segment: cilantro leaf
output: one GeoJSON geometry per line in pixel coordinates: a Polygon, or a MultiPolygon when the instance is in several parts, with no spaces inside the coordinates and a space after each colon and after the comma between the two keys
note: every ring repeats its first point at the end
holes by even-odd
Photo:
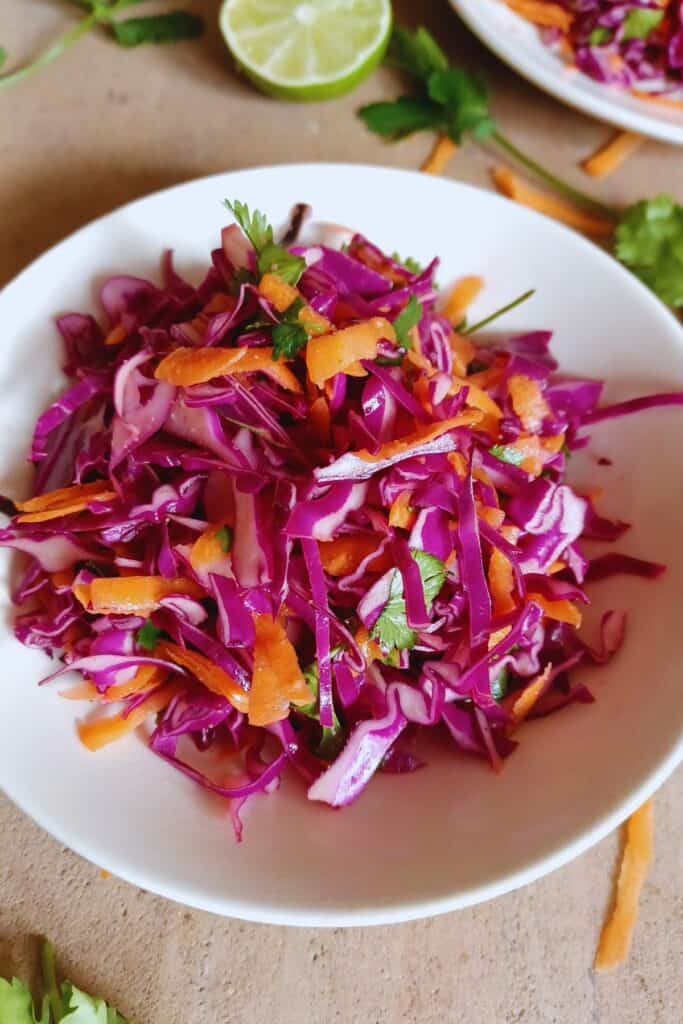
{"type": "MultiPolygon", "coordinates": [[[[395,649],[412,649],[417,639],[417,635],[413,629],[408,626],[406,608],[403,593],[403,579],[399,570],[395,569],[392,576],[388,599],[370,634],[388,651],[395,649]]],[[[415,549],[410,552],[418,565],[422,582],[425,602],[428,609],[440,591],[446,576],[446,566],[440,559],[421,550],[415,549]]]]}
{"type": "MultiPolygon", "coordinates": [[[[322,736],[315,751],[316,755],[324,760],[334,760],[344,744],[345,738],[345,731],[333,707],[333,727],[322,727],[322,736]]],[[[298,712],[319,723],[319,703],[318,699],[319,687],[319,671],[317,662],[314,662],[303,671],[304,680],[314,695],[314,699],[309,705],[296,707],[298,712]]],[[[331,660],[343,649],[338,647],[331,650],[330,654],[331,660]]]]}
{"type": "Polygon", "coordinates": [[[624,212],[615,233],[617,258],[628,267],[667,304],[674,308],[683,307],[683,207],[667,194],[661,194],[649,200],[643,200],[631,206],[624,212]]]}
{"type": "Polygon", "coordinates": [[[412,340],[410,336],[410,331],[419,324],[423,313],[423,308],[421,304],[414,295],[411,295],[407,304],[394,320],[393,325],[397,340],[402,347],[407,349],[412,347],[412,340]]]}
{"type": "Polygon", "coordinates": [[[265,215],[258,210],[250,211],[248,205],[238,200],[232,201],[225,199],[225,205],[230,211],[256,251],[258,268],[260,275],[270,272],[276,274],[287,283],[293,285],[297,283],[306,266],[304,258],[290,254],[285,248],[274,242],[273,230],[265,215]]]}
{"type": "Polygon", "coordinates": [[[525,457],[523,453],[512,447],[504,445],[494,445],[489,449],[489,453],[499,460],[512,465],[519,466],[523,462],[525,457]]]}
{"type": "Polygon", "coordinates": [[[657,10],[645,8],[633,8],[627,14],[622,25],[622,42],[634,39],[645,39],[654,28],[658,27],[664,17],[665,11],[661,9],[657,10]]]}
{"type": "Polygon", "coordinates": [[[387,62],[412,77],[425,82],[433,72],[448,69],[447,57],[434,38],[424,27],[420,27],[413,33],[397,24],[393,30],[387,55],[387,62]]]}
{"type": "Polygon", "coordinates": [[[491,696],[497,701],[503,700],[507,692],[509,684],[509,672],[507,666],[503,668],[490,685],[491,696]]]}
{"type": "Polygon", "coordinates": [[[416,275],[420,274],[424,268],[422,266],[418,261],[411,257],[402,258],[395,250],[391,255],[391,259],[396,263],[408,270],[411,274],[416,275]]]}
{"type": "Polygon", "coordinates": [[[270,272],[279,276],[282,280],[291,285],[296,285],[306,267],[306,262],[302,257],[291,254],[281,246],[274,244],[268,244],[258,255],[258,268],[261,275],[270,272]]]}
{"type": "Polygon", "coordinates": [[[495,124],[489,113],[488,89],[482,79],[460,68],[453,67],[433,72],[430,76],[427,85],[430,98],[446,109],[449,134],[456,143],[461,143],[464,134],[471,133],[479,142],[489,138],[495,130],[495,124]]]}
{"type": "Polygon", "coordinates": [[[117,42],[124,47],[132,47],[143,44],[156,44],[197,38],[202,34],[204,26],[202,19],[198,16],[184,11],[174,11],[163,14],[132,18],[111,23],[111,30],[117,42]]]}
{"type": "Polygon", "coordinates": [[[102,999],[88,995],[66,981],[62,986],[62,992],[67,1010],[61,1020],[65,1024],[126,1024],[126,1019],[102,999]]]}
{"type": "Polygon", "coordinates": [[[443,108],[426,97],[404,95],[394,101],[376,102],[364,106],[357,112],[370,131],[389,139],[396,140],[422,130],[439,130],[444,127],[445,121],[443,108]]]}
{"type": "Polygon", "coordinates": [[[139,630],[136,635],[136,642],[138,646],[150,652],[154,651],[163,631],[154,626],[151,620],[147,620],[139,630]]]}
{"type": "Polygon", "coordinates": [[[226,554],[230,552],[232,546],[234,533],[232,528],[227,525],[223,525],[217,530],[215,535],[220,545],[222,551],[226,554]]]}
{"type": "Polygon", "coordinates": [[[302,297],[298,296],[282,314],[282,320],[286,323],[298,323],[300,311],[305,308],[305,303],[302,297]]]}
{"type": "Polygon", "coordinates": [[[308,334],[302,324],[279,323],[273,327],[272,335],[273,347],[273,359],[284,358],[292,359],[305,347],[308,341],[308,334]]]}
{"type": "Polygon", "coordinates": [[[612,33],[609,29],[603,26],[599,26],[590,33],[588,40],[590,46],[601,46],[611,40],[612,33]]]}
{"type": "Polygon", "coordinates": [[[257,253],[274,243],[273,230],[264,214],[256,209],[251,213],[247,204],[237,200],[231,201],[227,199],[223,202],[235,218],[238,224],[253,246],[257,253]]]}
{"type": "Polygon", "coordinates": [[[15,977],[10,982],[0,978],[0,1020],[5,1024],[49,1024],[49,1006],[44,1002],[41,1018],[36,1018],[31,994],[29,990],[20,980],[15,977]]]}

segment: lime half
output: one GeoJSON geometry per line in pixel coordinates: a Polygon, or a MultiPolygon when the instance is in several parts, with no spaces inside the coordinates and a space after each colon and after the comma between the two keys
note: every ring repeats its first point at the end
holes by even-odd
{"type": "Polygon", "coordinates": [[[244,73],[263,91],[281,98],[306,101],[331,99],[349,91],[361,82],[380,61],[388,43],[392,20],[390,0],[224,0],[220,14],[220,25],[226,44],[244,73]]]}

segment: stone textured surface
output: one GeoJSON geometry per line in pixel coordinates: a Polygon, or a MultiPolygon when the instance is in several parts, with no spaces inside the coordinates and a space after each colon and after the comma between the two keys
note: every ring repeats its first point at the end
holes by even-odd
{"type": "MultiPolygon", "coordinates": [[[[201,1022],[298,1024],[310,1018],[354,1024],[457,1022],[461,1024],[672,1024],[682,1018],[683,893],[680,846],[683,801],[680,772],[657,796],[657,857],[643,896],[640,920],[628,965],[611,976],[596,977],[590,967],[598,932],[609,903],[619,837],[612,836],[572,864],[532,886],[482,906],[435,919],[388,928],[320,931],[247,925],[175,906],[112,878],[101,880],[97,869],[61,847],[0,797],[0,975],[36,973],[37,935],[48,934],[59,948],[61,964],[77,984],[103,993],[140,1024],[197,1024],[201,1022]]],[[[214,171],[278,162],[327,159],[418,166],[430,144],[422,137],[389,147],[370,137],[352,115],[359,103],[395,92],[394,77],[384,69],[354,95],[332,105],[280,106],[254,93],[232,75],[214,25],[217,0],[184,0],[183,6],[203,12],[211,27],[199,43],[124,52],[96,34],[83,40],[55,65],[0,99],[0,204],[4,240],[0,252],[0,286],[46,247],[94,217],[147,192],[214,171]]],[[[605,138],[609,129],[557,104],[496,63],[474,42],[441,0],[419,3],[395,3],[399,16],[426,21],[446,41],[452,54],[485,66],[495,91],[494,111],[510,135],[581,184],[577,161],[605,138]]],[[[681,151],[648,142],[617,176],[590,186],[616,204],[667,188],[683,199],[681,151]]],[[[24,0],[0,0],[1,42],[17,60],[38,50],[66,22],[68,5],[54,0],[24,0]]],[[[448,173],[462,180],[486,186],[492,155],[469,145],[453,162],[448,173]]]]}

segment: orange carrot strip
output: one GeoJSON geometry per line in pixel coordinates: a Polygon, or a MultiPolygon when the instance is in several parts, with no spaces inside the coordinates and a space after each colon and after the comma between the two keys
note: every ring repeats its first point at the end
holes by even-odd
{"type": "Polygon", "coordinates": [[[192,673],[207,689],[216,694],[224,697],[240,712],[247,712],[249,705],[249,696],[236,682],[229,674],[198,652],[183,648],[169,641],[162,640],[157,643],[155,650],[155,656],[171,661],[192,673]]]}
{"type": "Polygon", "coordinates": [[[631,94],[637,98],[652,103],[659,104],[679,110],[683,110],[683,100],[674,99],[666,96],[658,96],[632,89],[631,94]]]}
{"type": "Polygon", "coordinates": [[[578,628],[581,624],[582,618],[582,614],[574,604],[568,600],[562,600],[552,601],[537,593],[527,593],[527,600],[532,601],[541,607],[545,616],[556,621],[565,622],[578,628]]]}
{"type": "Polygon", "coordinates": [[[82,743],[91,751],[95,751],[133,731],[144,722],[148,715],[163,710],[177,694],[184,690],[184,684],[178,681],[174,681],[153,692],[146,700],[130,711],[125,718],[122,713],[88,722],[79,722],[77,728],[82,743]]]}
{"type": "MultiPolygon", "coordinates": [[[[331,576],[338,577],[354,572],[365,558],[378,548],[378,542],[376,538],[363,534],[348,534],[327,542],[319,542],[319,548],[321,560],[324,570],[331,576]]],[[[391,568],[393,562],[389,553],[383,553],[368,564],[368,570],[374,572],[383,572],[391,568]]]]}
{"type": "Polygon", "coordinates": [[[404,491],[399,494],[390,507],[389,520],[390,526],[410,529],[414,524],[416,517],[416,512],[411,506],[412,491],[404,491]]]}
{"type": "Polygon", "coordinates": [[[637,918],[640,893],[653,857],[654,837],[654,808],[651,798],[631,815],[626,824],[626,839],[619,876],[617,882],[615,904],[612,914],[602,930],[594,962],[595,969],[599,971],[609,970],[620,964],[626,959],[637,918]]]}
{"type": "Polygon", "coordinates": [[[421,166],[421,170],[426,173],[437,175],[442,174],[446,167],[457,150],[457,145],[447,136],[442,136],[437,137],[430,153],[421,166]]]}
{"type": "Polygon", "coordinates": [[[299,665],[295,649],[288,638],[283,624],[268,614],[255,614],[254,619],[255,637],[252,682],[249,698],[249,723],[256,726],[265,726],[288,717],[291,703],[303,705],[313,702],[313,695],[306,684],[299,665]]]}
{"type": "Polygon", "coordinates": [[[479,503],[477,505],[477,513],[479,518],[497,530],[502,524],[505,518],[505,512],[501,509],[479,503]]]}
{"type": "MultiPolygon", "coordinates": [[[[265,273],[258,286],[260,294],[270,302],[279,313],[283,313],[298,299],[303,298],[298,290],[281,279],[276,273],[265,273]]],[[[324,317],[319,314],[305,303],[298,315],[299,322],[311,329],[311,333],[328,332],[331,328],[330,322],[324,317]]]]}
{"type": "Polygon", "coordinates": [[[470,384],[466,379],[462,381],[455,381],[451,389],[451,394],[457,394],[463,386],[468,388],[468,392],[466,400],[466,405],[472,408],[478,409],[487,415],[499,420],[503,418],[503,413],[501,409],[485,390],[475,385],[470,384]]]}
{"type": "Polygon", "coordinates": [[[547,571],[547,575],[554,575],[562,571],[566,568],[566,563],[562,560],[555,560],[549,567],[547,571]]]}
{"type": "Polygon", "coordinates": [[[65,570],[51,574],[51,582],[56,589],[65,588],[71,585],[73,578],[73,570],[65,570]]]}
{"type": "Polygon", "coordinates": [[[128,334],[127,329],[122,322],[113,327],[104,340],[104,346],[112,346],[121,343],[127,338],[128,334]]]}
{"type": "Polygon", "coordinates": [[[98,699],[100,695],[93,682],[85,681],[66,690],[59,692],[59,696],[68,700],[87,700],[89,701],[98,699]]]}
{"type": "Polygon", "coordinates": [[[447,455],[447,460],[452,466],[458,476],[462,479],[467,475],[467,464],[463,455],[459,452],[452,452],[447,455]]]}
{"type": "Polygon", "coordinates": [[[494,632],[489,636],[488,645],[488,650],[490,651],[508,635],[513,627],[510,626],[506,626],[494,632]]]}
{"type": "Polygon", "coordinates": [[[87,484],[79,484],[51,491],[24,501],[15,503],[18,510],[29,513],[38,512],[68,506],[81,501],[87,502],[99,500],[104,493],[107,497],[112,494],[107,481],[97,481],[87,484]]]}
{"type": "Polygon", "coordinates": [[[513,375],[508,382],[508,389],[514,410],[527,431],[536,432],[540,430],[544,419],[549,413],[549,409],[543,395],[538,382],[531,378],[521,375],[513,375]]]}
{"type": "Polygon", "coordinates": [[[527,716],[545,689],[552,667],[550,663],[539,676],[527,685],[520,695],[515,701],[512,708],[512,716],[514,720],[513,728],[521,723],[527,716]]]}
{"type": "Polygon", "coordinates": [[[564,432],[553,436],[542,437],[538,439],[543,449],[551,454],[555,454],[561,450],[565,442],[565,437],[564,432]]]}
{"type": "Polygon", "coordinates": [[[306,362],[309,376],[312,382],[320,387],[329,379],[339,373],[345,373],[355,376],[365,376],[366,372],[360,365],[360,359],[374,359],[380,340],[395,341],[395,333],[391,324],[384,317],[376,317],[342,329],[334,333],[315,336],[308,343],[306,350],[306,362]]]}
{"type": "Polygon", "coordinates": [[[202,313],[207,314],[213,314],[222,312],[233,311],[236,306],[236,298],[225,293],[217,292],[203,308],[202,313]]]}
{"type": "Polygon", "coordinates": [[[519,203],[595,237],[605,237],[613,233],[614,222],[584,212],[566,201],[539,192],[523,183],[509,168],[500,166],[493,169],[492,176],[496,187],[504,194],[519,203]]]}
{"type": "Polygon", "coordinates": [[[321,396],[313,401],[309,409],[309,422],[312,428],[322,445],[328,445],[330,438],[330,429],[331,417],[329,404],[325,397],[321,396]]]}
{"type": "Polygon", "coordinates": [[[467,367],[474,357],[475,352],[475,348],[471,341],[466,336],[452,332],[450,339],[450,344],[453,361],[453,373],[457,376],[464,377],[467,372],[467,367]]]}
{"type": "Polygon", "coordinates": [[[212,525],[205,530],[197,539],[192,546],[190,553],[190,563],[195,572],[219,562],[226,560],[228,556],[224,550],[219,535],[222,526],[212,525]]]}
{"type": "Polygon", "coordinates": [[[473,275],[460,278],[455,284],[450,292],[443,311],[447,319],[455,326],[461,322],[468,308],[484,287],[484,281],[482,277],[473,275]]]}
{"type": "Polygon", "coordinates": [[[504,0],[510,8],[527,20],[538,26],[545,27],[557,28],[567,34],[572,26],[573,15],[559,4],[551,3],[546,0],[504,0]]]}
{"type": "Polygon", "coordinates": [[[544,458],[542,442],[537,435],[532,435],[528,436],[521,436],[513,442],[505,446],[522,454],[523,458],[520,464],[520,468],[530,475],[536,477],[540,475],[543,470],[544,462],[544,458]]]}
{"type": "Polygon", "coordinates": [[[602,178],[616,171],[628,157],[644,144],[644,138],[635,132],[627,131],[621,131],[612,136],[608,143],[604,144],[593,154],[582,162],[582,169],[592,177],[602,178]]]}
{"type": "Polygon", "coordinates": [[[273,348],[252,348],[247,346],[235,349],[215,348],[198,348],[182,347],[175,350],[163,359],[155,371],[156,378],[177,386],[186,387],[206,382],[218,376],[255,372],[263,372],[275,379],[286,390],[301,392],[301,386],[296,378],[283,361],[273,359],[273,348]]]}
{"type": "Polygon", "coordinates": [[[359,458],[368,462],[379,462],[436,439],[450,430],[463,426],[472,426],[479,423],[482,415],[479,411],[473,410],[418,430],[402,438],[382,444],[376,453],[371,453],[366,449],[357,450],[354,454],[359,458]]]}
{"type": "Polygon", "coordinates": [[[513,592],[514,579],[512,565],[507,557],[495,547],[491,555],[488,570],[488,582],[493,604],[494,614],[499,615],[504,615],[515,609],[515,603],[512,596],[513,592]]]}
{"type": "Polygon", "coordinates": [[[175,594],[182,594],[199,599],[207,595],[194,581],[184,578],[167,579],[159,576],[129,576],[111,578],[101,577],[95,578],[88,584],[76,584],[73,588],[74,595],[87,610],[103,614],[137,614],[148,615],[157,607],[163,598],[175,594]]]}
{"type": "Polygon", "coordinates": [[[48,509],[41,512],[27,513],[19,516],[17,521],[23,523],[38,523],[85,511],[91,502],[98,500],[108,500],[117,497],[116,492],[112,491],[103,491],[95,498],[87,498],[76,500],[69,504],[65,504],[52,509],[48,509]]]}
{"type": "Polygon", "coordinates": [[[155,689],[163,684],[168,677],[169,673],[159,666],[149,665],[141,665],[137,671],[134,677],[128,681],[108,687],[102,695],[102,699],[108,703],[114,702],[144,691],[155,689]]]}

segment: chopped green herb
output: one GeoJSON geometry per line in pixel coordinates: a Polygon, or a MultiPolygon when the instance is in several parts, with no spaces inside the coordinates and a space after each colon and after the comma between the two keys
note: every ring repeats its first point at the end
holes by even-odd
{"type": "Polygon", "coordinates": [[[424,268],[422,266],[418,261],[411,257],[403,258],[397,252],[393,252],[391,255],[392,260],[400,265],[414,275],[420,274],[424,268]]]}
{"type": "Polygon", "coordinates": [[[489,453],[501,461],[517,466],[521,465],[525,457],[522,452],[512,447],[503,445],[494,445],[489,449],[489,453]]]}
{"type": "Polygon", "coordinates": [[[460,144],[465,134],[471,134],[478,141],[485,141],[495,132],[495,124],[489,113],[488,90],[481,77],[469,73],[456,66],[432,72],[426,84],[430,98],[448,111],[448,133],[453,140],[460,144]]]}
{"type": "Polygon", "coordinates": [[[649,8],[632,8],[625,17],[622,26],[622,42],[634,39],[645,39],[662,21],[666,12],[662,9],[656,10],[649,8]]]}
{"type": "Polygon", "coordinates": [[[290,359],[295,357],[306,345],[308,341],[308,334],[303,325],[296,323],[281,323],[274,326],[272,331],[273,351],[273,359],[277,359],[282,357],[290,359]]]}
{"type": "Polygon", "coordinates": [[[139,630],[136,635],[136,642],[138,646],[150,652],[154,651],[163,631],[154,626],[151,620],[147,620],[139,630]]]}
{"type": "Polygon", "coordinates": [[[590,33],[588,41],[590,46],[600,46],[610,41],[612,33],[607,27],[599,26],[590,33]]]}
{"type": "Polygon", "coordinates": [[[215,536],[219,543],[222,550],[226,554],[230,552],[232,546],[234,533],[233,529],[227,525],[222,525],[216,532],[215,536]]]}
{"type": "Polygon", "coordinates": [[[225,204],[235,218],[256,251],[259,274],[272,273],[277,274],[282,280],[291,285],[295,285],[305,269],[305,259],[292,255],[284,248],[274,242],[273,230],[265,215],[258,210],[250,211],[248,205],[238,200],[232,201],[225,199],[225,204]]]}
{"type": "Polygon", "coordinates": [[[570,459],[572,456],[572,452],[566,442],[564,442],[560,450],[566,459],[570,459]]]}
{"type": "Polygon", "coordinates": [[[490,685],[491,695],[496,701],[502,700],[505,696],[507,692],[509,684],[509,671],[505,666],[490,685]]]}
{"type": "Polygon", "coordinates": [[[304,300],[299,295],[284,312],[282,315],[283,322],[290,323],[297,323],[301,310],[304,308],[305,304],[304,300]]]}
{"type": "Polygon", "coordinates": [[[531,289],[493,313],[461,332],[469,335],[493,322],[505,314],[529,299],[535,294],[535,289],[531,289]]]}
{"type": "Polygon", "coordinates": [[[444,111],[428,98],[409,96],[401,96],[395,101],[377,102],[366,105],[359,110],[359,115],[370,131],[390,140],[398,140],[419,131],[428,130],[441,131],[445,124],[444,111]]]}
{"type": "MultiPolygon", "coordinates": [[[[322,737],[315,750],[316,755],[324,760],[333,761],[340,751],[345,741],[345,731],[333,707],[333,727],[321,727],[322,737]]],[[[314,695],[314,700],[308,705],[296,707],[298,712],[319,723],[319,703],[318,699],[319,687],[319,672],[317,662],[314,662],[303,671],[304,680],[314,695]]],[[[341,651],[341,646],[331,649],[330,656],[333,660],[341,651]]]]}
{"type": "MultiPolygon", "coordinates": [[[[371,634],[387,652],[413,648],[417,638],[415,631],[408,626],[406,608],[403,593],[403,580],[400,572],[397,568],[393,573],[391,580],[388,600],[374,626],[371,634]]],[[[438,558],[420,550],[415,549],[410,552],[418,565],[423,587],[425,603],[428,609],[440,591],[446,576],[446,565],[438,558]]]]}
{"type": "Polygon", "coordinates": [[[400,346],[404,348],[412,348],[412,342],[410,335],[411,330],[418,325],[422,317],[423,311],[423,307],[413,294],[404,308],[393,321],[393,325],[397,340],[400,346]]]}
{"type": "Polygon", "coordinates": [[[470,363],[467,368],[467,375],[469,376],[488,370],[489,365],[481,360],[473,359],[470,363]]]}
{"type": "Polygon", "coordinates": [[[651,199],[641,201],[629,207],[624,213],[616,230],[616,254],[619,260],[627,266],[668,305],[674,308],[683,307],[683,206],[667,194],[661,194],[651,199]]]}

